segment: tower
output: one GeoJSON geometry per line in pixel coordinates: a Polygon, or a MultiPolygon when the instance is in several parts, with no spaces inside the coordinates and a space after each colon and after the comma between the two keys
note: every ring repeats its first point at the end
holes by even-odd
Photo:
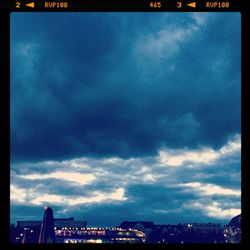
{"type": "Polygon", "coordinates": [[[39,238],[39,243],[55,243],[55,236],[54,225],[53,210],[49,207],[45,207],[44,215],[41,227],[39,238]]]}
{"type": "Polygon", "coordinates": [[[24,232],[23,237],[21,242],[24,243],[30,243],[31,241],[31,234],[30,236],[31,232],[31,229],[29,228],[24,228],[24,232]]]}

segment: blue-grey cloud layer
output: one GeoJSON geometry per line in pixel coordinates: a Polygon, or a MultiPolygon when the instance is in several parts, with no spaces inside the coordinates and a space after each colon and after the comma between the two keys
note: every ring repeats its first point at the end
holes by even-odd
{"type": "Polygon", "coordinates": [[[209,14],[145,13],[25,13],[12,15],[11,22],[11,155],[13,160],[63,159],[85,155],[109,155],[125,157],[155,154],[160,147],[166,146],[176,148],[187,146],[192,148],[207,145],[217,148],[227,141],[230,136],[240,131],[240,14],[230,13],[209,14]]]}
{"type": "Polygon", "coordinates": [[[41,207],[47,204],[54,206],[56,216],[75,216],[86,219],[93,225],[115,225],[124,220],[153,220],[158,223],[171,223],[214,220],[225,221],[240,212],[240,176],[241,170],[240,141],[240,88],[240,15],[236,13],[16,13],[11,15],[11,198],[11,221],[19,219],[37,219],[42,215],[41,207]]]}
{"type": "Polygon", "coordinates": [[[240,199],[241,195],[240,188],[240,137],[236,136],[216,152],[210,148],[204,148],[192,151],[185,149],[174,151],[167,149],[162,150],[156,157],[142,157],[125,159],[119,158],[81,158],[64,161],[47,161],[32,163],[28,162],[22,163],[14,163],[11,167],[11,220],[35,218],[41,216],[41,207],[49,205],[54,208],[56,217],[74,216],[87,219],[90,225],[108,226],[117,225],[123,220],[152,220],[158,223],[172,223],[198,221],[221,221],[226,222],[232,217],[240,213],[240,199]],[[31,212],[27,214],[27,206],[31,212]]]}

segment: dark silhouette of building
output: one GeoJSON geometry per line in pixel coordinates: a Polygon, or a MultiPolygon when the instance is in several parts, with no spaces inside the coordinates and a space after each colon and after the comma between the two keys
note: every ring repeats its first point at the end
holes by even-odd
{"type": "Polygon", "coordinates": [[[43,220],[41,227],[41,229],[39,237],[39,243],[55,243],[55,236],[54,225],[53,210],[50,208],[49,207],[45,207],[44,215],[43,220]]]}
{"type": "Polygon", "coordinates": [[[226,243],[240,243],[241,241],[241,214],[239,214],[231,219],[229,223],[224,229],[224,234],[226,241],[226,243]]]}
{"type": "Polygon", "coordinates": [[[182,240],[180,236],[183,231],[184,226],[180,224],[176,225],[166,224],[164,225],[155,225],[155,242],[160,243],[180,243],[182,240]]]}
{"type": "MultiPolygon", "coordinates": [[[[29,220],[26,220],[22,221],[17,221],[16,225],[12,224],[10,230],[10,239],[12,243],[38,243],[41,229],[42,221],[40,220],[35,220],[33,221],[29,220]],[[25,229],[30,229],[29,233],[31,234],[24,240],[23,240],[25,233],[25,229]]],[[[88,221],[80,220],[74,220],[74,216],[69,218],[54,218],[54,222],[55,236],[57,231],[59,231],[64,228],[76,228],[80,229],[82,228],[86,228],[87,222],[88,221]]]]}
{"type": "Polygon", "coordinates": [[[228,225],[229,226],[239,228],[241,228],[241,214],[238,215],[232,218],[228,225]]]}
{"type": "Polygon", "coordinates": [[[31,243],[32,241],[32,232],[30,228],[24,228],[24,232],[22,240],[22,243],[31,243]]]}
{"type": "Polygon", "coordinates": [[[173,243],[223,243],[225,242],[223,233],[223,229],[220,224],[216,223],[201,223],[181,224],[173,225],[169,224],[163,225],[156,225],[152,222],[137,222],[139,221],[131,222],[126,221],[121,223],[119,227],[124,228],[133,228],[142,231],[146,236],[145,243],[162,243],[166,244],[173,243]]]}

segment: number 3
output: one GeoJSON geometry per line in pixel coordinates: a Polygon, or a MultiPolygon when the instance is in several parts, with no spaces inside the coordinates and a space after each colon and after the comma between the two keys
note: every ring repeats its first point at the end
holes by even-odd
{"type": "Polygon", "coordinates": [[[177,8],[181,8],[182,6],[182,2],[177,2],[177,8]]]}

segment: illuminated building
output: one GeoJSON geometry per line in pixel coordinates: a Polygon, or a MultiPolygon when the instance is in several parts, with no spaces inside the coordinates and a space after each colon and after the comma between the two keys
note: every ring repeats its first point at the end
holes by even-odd
{"type": "Polygon", "coordinates": [[[125,221],[121,223],[119,227],[125,229],[135,229],[140,231],[144,233],[146,237],[146,242],[155,242],[155,227],[154,222],[149,221],[125,221]]]}
{"type": "Polygon", "coordinates": [[[136,229],[108,228],[86,228],[87,221],[75,221],[73,217],[65,219],[53,219],[53,215],[50,210],[46,209],[43,222],[41,221],[18,221],[15,230],[15,243],[48,243],[48,239],[49,240],[56,243],[141,243],[145,242],[146,235],[142,232],[136,229]],[[54,223],[53,232],[51,231],[51,227],[54,223]]]}
{"type": "MultiPolygon", "coordinates": [[[[43,230],[43,237],[41,234],[41,229],[43,224],[45,225],[43,221],[40,221],[36,220],[34,221],[17,221],[17,222],[16,226],[12,226],[12,232],[14,232],[14,235],[12,235],[11,242],[16,243],[39,243],[39,237],[41,241],[46,236],[44,233],[47,230],[43,230]]],[[[50,232],[52,241],[57,241],[57,240],[54,235],[53,237],[53,232],[57,232],[55,231],[64,228],[86,228],[86,226],[87,222],[85,221],[76,220],[75,221],[73,217],[67,218],[53,219],[53,214],[48,215],[49,210],[45,210],[46,215],[45,218],[47,220],[49,215],[50,219],[49,218],[50,222],[48,222],[52,225],[49,227],[54,229],[50,232]]]]}
{"type": "Polygon", "coordinates": [[[145,234],[138,230],[131,229],[111,228],[64,228],[60,229],[55,229],[56,241],[58,243],[143,243],[145,240],[145,234]]]}

